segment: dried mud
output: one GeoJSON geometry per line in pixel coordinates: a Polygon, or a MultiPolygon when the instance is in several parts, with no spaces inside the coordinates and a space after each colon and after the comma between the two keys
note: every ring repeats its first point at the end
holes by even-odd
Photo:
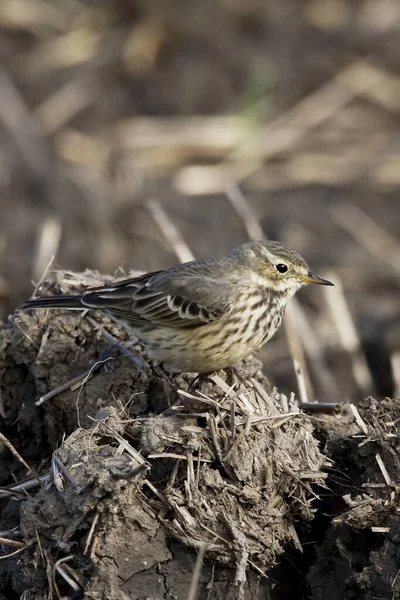
{"type": "MultiPolygon", "coordinates": [[[[31,474],[9,448],[1,446],[0,489],[2,537],[25,544],[22,550],[0,562],[0,598],[84,598],[117,600],[155,598],[187,598],[196,564],[196,555],[205,544],[206,550],[197,588],[197,598],[310,598],[317,600],[396,598],[400,591],[398,572],[398,516],[396,483],[399,471],[399,448],[396,428],[400,414],[398,403],[389,400],[379,403],[369,398],[358,407],[364,431],[356,424],[349,410],[318,420],[299,411],[293,400],[268,389],[258,361],[250,359],[241,364],[240,373],[193,384],[194,376],[168,378],[149,366],[138,368],[129,357],[130,351],[148,360],[138,344],[123,354],[104,339],[104,329],[127,345],[130,335],[105,319],[72,312],[38,311],[31,313],[16,313],[1,330],[0,368],[4,435],[29,465],[31,474]],[[37,400],[97,362],[102,364],[78,388],[61,391],[37,406],[37,400]],[[4,489],[28,477],[41,476],[42,486],[6,496],[4,489]],[[234,378],[237,394],[226,394],[234,378]]],[[[39,292],[64,292],[105,281],[97,273],[54,273],[39,292]]],[[[2,544],[3,557],[16,548],[2,544]]]]}

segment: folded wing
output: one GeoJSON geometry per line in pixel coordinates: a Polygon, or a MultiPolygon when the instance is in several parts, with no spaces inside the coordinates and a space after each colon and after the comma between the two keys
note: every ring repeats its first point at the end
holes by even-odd
{"type": "Polygon", "coordinates": [[[118,318],[124,319],[133,323],[146,322],[151,324],[182,328],[202,325],[222,319],[230,313],[233,304],[232,283],[224,281],[222,275],[218,278],[209,260],[203,263],[188,263],[169,270],[151,273],[119,282],[108,287],[96,288],[85,293],[80,300],[87,308],[102,309],[118,318]]]}

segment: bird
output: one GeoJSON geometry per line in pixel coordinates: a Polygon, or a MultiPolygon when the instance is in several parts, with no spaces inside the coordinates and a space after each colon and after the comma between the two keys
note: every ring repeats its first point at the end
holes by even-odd
{"type": "Polygon", "coordinates": [[[167,269],[143,274],[102,287],[89,288],[80,294],[40,297],[28,300],[21,309],[49,308],[60,309],[96,310],[129,327],[143,345],[155,363],[171,373],[195,373],[204,374],[221,370],[234,365],[257,350],[271,338],[280,326],[288,300],[303,286],[310,283],[331,286],[331,282],[315,274],[297,251],[280,241],[255,241],[242,244],[224,257],[190,261],[167,269]]]}

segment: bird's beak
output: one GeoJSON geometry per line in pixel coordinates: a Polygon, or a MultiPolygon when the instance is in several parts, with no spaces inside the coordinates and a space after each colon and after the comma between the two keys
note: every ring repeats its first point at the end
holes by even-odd
{"type": "Polygon", "coordinates": [[[335,285],[331,282],[327,280],[322,278],[311,271],[308,271],[307,275],[300,275],[299,274],[298,279],[305,283],[313,283],[315,284],[332,286],[335,285]]]}

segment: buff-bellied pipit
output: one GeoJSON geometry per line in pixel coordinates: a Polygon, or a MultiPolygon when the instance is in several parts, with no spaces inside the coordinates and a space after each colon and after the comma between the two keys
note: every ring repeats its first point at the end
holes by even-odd
{"type": "Polygon", "coordinates": [[[272,337],[281,323],[287,302],[304,284],[311,283],[333,285],[312,272],[300,254],[284,244],[276,241],[247,242],[222,258],[193,261],[161,271],[149,273],[115,283],[109,286],[89,289],[80,295],[46,297],[29,300],[22,308],[95,309],[128,324],[156,361],[172,372],[192,372],[205,373],[231,366],[255,351],[272,337]]]}

